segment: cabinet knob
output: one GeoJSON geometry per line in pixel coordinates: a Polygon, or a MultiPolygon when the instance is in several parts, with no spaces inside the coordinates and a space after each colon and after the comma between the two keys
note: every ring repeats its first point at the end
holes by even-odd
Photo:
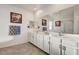
{"type": "Polygon", "coordinates": [[[64,45],[63,48],[64,52],[66,49],[66,47],[64,45]]]}
{"type": "Polygon", "coordinates": [[[64,54],[65,56],[66,48],[64,45],[62,48],[64,50],[64,54]]]}

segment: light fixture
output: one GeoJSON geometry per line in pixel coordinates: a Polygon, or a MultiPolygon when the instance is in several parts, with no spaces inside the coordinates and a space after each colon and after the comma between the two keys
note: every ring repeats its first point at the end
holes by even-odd
{"type": "Polygon", "coordinates": [[[36,8],[32,9],[35,11],[38,9],[36,8]]]}
{"type": "Polygon", "coordinates": [[[38,16],[44,11],[42,10],[38,10],[36,13],[37,17],[38,16]]]}

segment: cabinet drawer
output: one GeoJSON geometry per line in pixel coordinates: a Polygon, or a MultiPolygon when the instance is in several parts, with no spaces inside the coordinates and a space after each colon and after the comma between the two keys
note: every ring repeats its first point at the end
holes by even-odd
{"type": "Polygon", "coordinates": [[[72,47],[77,48],[77,42],[75,42],[68,40],[64,39],[66,40],[62,40],[62,45],[68,46],[72,47]]]}

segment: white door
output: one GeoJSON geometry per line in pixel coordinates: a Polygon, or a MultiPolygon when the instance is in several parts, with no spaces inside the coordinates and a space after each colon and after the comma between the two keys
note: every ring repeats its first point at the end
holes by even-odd
{"type": "MultiPolygon", "coordinates": [[[[67,38],[64,38],[62,41],[62,46],[63,46],[62,50],[62,54],[65,55],[76,55],[77,53],[77,49],[76,42],[72,41],[67,38]]],[[[72,40],[73,40],[73,39],[72,38],[72,40]]]]}
{"type": "Polygon", "coordinates": [[[51,38],[50,36],[50,54],[53,55],[60,55],[60,42],[61,38],[59,37],[52,36],[51,38]]]}
{"type": "Polygon", "coordinates": [[[44,35],[44,51],[48,53],[49,53],[49,48],[50,50],[49,45],[49,35],[44,35]]]}
{"type": "Polygon", "coordinates": [[[37,44],[37,33],[32,34],[34,35],[34,40],[33,42],[36,46],[37,44]]]}
{"type": "Polygon", "coordinates": [[[37,45],[35,46],[40,47],[40,34],[37,34],[37,45]]]}
{"type": "Polygon", "coordinates": [[[44,50],[42,49],[44,49],[43,46],[43,41],[44,43],[43,39],[43,35],[41,33],[39,41],[40,47],[40,49],[44,50]]]}

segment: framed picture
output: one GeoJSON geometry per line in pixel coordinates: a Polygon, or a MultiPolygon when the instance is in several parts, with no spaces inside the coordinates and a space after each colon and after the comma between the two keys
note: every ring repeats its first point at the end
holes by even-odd
{"type": "Polygon", "coordinates": [[[43,31],[47,31],[47,27],[43,27],[42,29],[43,31]]]}
{"type": "Polygon", "coordinates": [[[55,25],[56,27],[60,27],[61,25],[61,21],[55,21],[55,25]]]}
{"type": "Polygon", "coordinates": [[[10,13],[10,22],[13,23],[22,23],[22,14],[11,12],[10,13]]]}
{"type": "Polygon", "coordinates": [[[47,20],[46,19],[42,19],[42,26],[47,26],[47,20]]]}
{"type": "Polygon", "coordinates": [[[9,26],[9,35],[19,35],[21,30],[20,31],[20,26],[11,26],[13,25],[9,26]]]}

